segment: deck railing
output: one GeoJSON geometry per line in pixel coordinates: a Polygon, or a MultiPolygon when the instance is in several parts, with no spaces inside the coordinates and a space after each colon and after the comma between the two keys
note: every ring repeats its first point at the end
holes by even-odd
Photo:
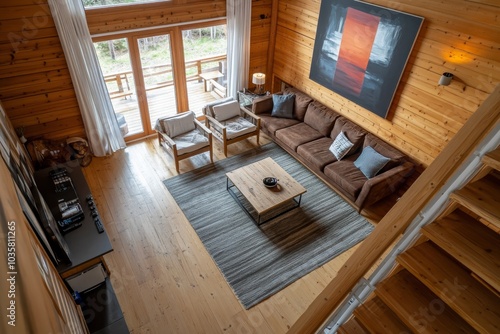
{"type": "MultiPolygon", "coordinates": [[[[173,85],[173,69],[171,64],[165,64],[163,65],[159,65],[144,67],[142,69],[145,82],[152,81],[155,83],[146,84],[146,91],[156,89],[173,85]],[[155,82],[155,77],[159,77],[168,79],[155,82]]],[[[125,97],[132,95],[133,91],[129,81],[133,74],[133,71],[124,71],[105,75],[104,79],[107,84],[109,83],[108,88],[115,88],[115,90],[109,92],[111,99],[125,97]]],[[[200,73],[203,73],[203,65],[226,60],[226,55],[219,55],[190,61],[185,63],[186,72],[193,67],[197,70],[194,73],[186,76],[186,81],[201,81],[200,73]]],[[[205,69],[208,70],[218,70],[218,66],[205,69]]]]}

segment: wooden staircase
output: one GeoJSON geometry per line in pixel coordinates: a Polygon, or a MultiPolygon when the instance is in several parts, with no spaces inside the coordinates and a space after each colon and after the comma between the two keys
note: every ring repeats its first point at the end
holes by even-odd
{"type": "Polygon", "coordinates": [[[444,214],[421,230],[422,236],[415,245],[397,256],[397,267],[387,278],[380,282],[367,300],[354,310],[353,316],[338,329],[339,333],[500,333],[500,147],[486,155],[482,158],[483,168],[478,177],[450,195],[451,204],[444,214]]]}

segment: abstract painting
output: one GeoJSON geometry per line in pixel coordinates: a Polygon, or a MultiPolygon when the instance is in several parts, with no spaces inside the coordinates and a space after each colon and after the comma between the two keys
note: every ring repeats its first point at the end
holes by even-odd
{"type": "Polygon", "coordinates": [[[310,79],[339,94],[361,106],[382,117],[386,117],[398,85],[423,21],[420,17],[354,0],[322,0],[310,73],[310,79]]]}

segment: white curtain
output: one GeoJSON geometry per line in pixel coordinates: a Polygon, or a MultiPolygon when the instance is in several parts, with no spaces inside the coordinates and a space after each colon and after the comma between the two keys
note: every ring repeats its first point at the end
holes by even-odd
{"type": "Polygon", "coordinates": [[[227,95],[236,98],[238,90],[241,90],[247,86],[248,78],[250,51],[251,12],[252,0],[227,0],[227,45],[227,59],[228,67],[227,90],[227,95]]]}
{"type": "Polygon", "coordinates": [[[73,83],[90,146],[94,155],[101,156],[109,155],[118,150],[125,147],[125,143],[120,131],[111,101],[109,97],[100,67],[90,35],[86,21],[84,8],[81,0],[47,0],[50,8],[64,52],[73,83]]]}

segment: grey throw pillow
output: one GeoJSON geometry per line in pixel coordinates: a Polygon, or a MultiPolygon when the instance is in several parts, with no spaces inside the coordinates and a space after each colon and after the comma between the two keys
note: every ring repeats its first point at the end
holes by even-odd
{"type": "Polygon", "coordinates": [[[288,94],[282,95],[272,94],[273,104],[273,108],[270,116],[277,117],[293,119],[293,111],[295,96],[294,94],[288,94]]]}
{"type": "Polygon", "coordinates": [[[376,151],[370,146],[366,146],[363,150],[360,156],[354,161],[354,165],[369,179],[374,177],[391,159],[382,155],[376,151]]]}

